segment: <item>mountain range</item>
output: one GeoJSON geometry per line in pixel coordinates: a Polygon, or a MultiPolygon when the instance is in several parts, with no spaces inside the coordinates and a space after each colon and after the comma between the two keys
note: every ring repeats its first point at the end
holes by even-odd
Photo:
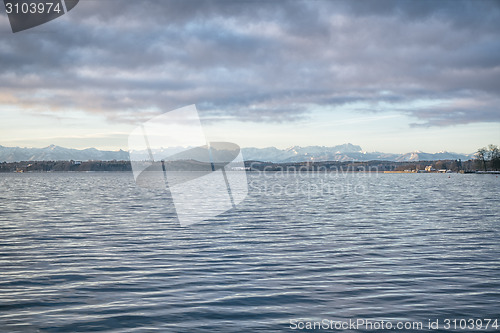
{"type": "MultiPolygon", "coordinates": [[[[279,149],[275,147],[261,148],[242,148],[242,155],[245,160],[261,161],[279,163],[315,161],[367,161],[374,160],[397,161],[446,160],[455,159],[468,160],[474,157],[474,154],[462,154],[449,152],[427,153],[417,151],[404,154],[397,154],[377,152],[364,152],[360,146],[349,143],[330,147],[322,146],[310,146],[304,147],[296,146],[285,149],[279,149]]],[[[101,160],[105,161],[116,160],[129,160],[129,153],[123,150],[113,151],[106,151],[90,148],[81,150],[51,145],[44,148],[31,148],[9,147],[0,146],[0,162],[38,161],[61,160],[78,160],[82,161],[93,160],[101,160]]],[[[161,148],[154,151],[155,155],[169,156],[183,151],[182,147],[161,148]]],[[[136,151],[133,155],[146,160],[150,154],[146,151],[136,151]]]]}
{"type": "Polygon", "coordinates": [[[420,151],[416,151],[403,154],[399,154],[378,152],[364,152],[360,146],[348,143],[346,144],[331,147],[319,146],[312,146],[304,147],[296,146],[281,150],[273,147],[267,148],[242,148],[243,155],[246,160],[255,160],[284,163],[291,162],[322,161],[370,161],[374,160],[395,161],[403,162],[408,161],[453,160],[468,160],[474,157],[474,154],[462,154],[450,152],[426,153],[420,151]]]}

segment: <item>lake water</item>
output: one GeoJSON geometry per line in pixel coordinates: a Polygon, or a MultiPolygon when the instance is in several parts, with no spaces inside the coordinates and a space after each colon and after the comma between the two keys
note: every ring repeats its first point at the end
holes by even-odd
{"type": "Polygon", "coordinates": [[[373,320],[424,322],[439,320],[440,331],[445,331],[445,319],[498,319],[500,326],[500,179],[494,175],[422,174],[248,174],[250,194],[237,208],[209,221],[187,227],[179,227],[171,200],[163,191],[136,187],[131,173],[44,173],[40,174],[0,174],[0,332],[151,332],[292,332],[295,325],[324,319],[338,321],[362,318],[373,320]]]}

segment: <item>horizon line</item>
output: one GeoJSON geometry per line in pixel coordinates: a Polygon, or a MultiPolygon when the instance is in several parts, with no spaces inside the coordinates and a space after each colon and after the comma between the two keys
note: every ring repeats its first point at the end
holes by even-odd
{"type": "MultiPolygon", "coordinates": [[[[344,153],[354,152],[369,153],[380,153],[387,154],[402,155],[412,153],[437,154],[442,153],[450,153],[464,155],[471,155],[476,154],[477,150],[471,153],[455,152],[454,151],[442,150],[434,152],[428,152],[420,150],[419,149],[405,152],[386,152],[378,150],[373,151],[369,151],[363,150],[360,145],[349,143],[342,143],[344,144],[330,145],[332,146],[322,145],[309,145],[305,146],[295,145],[289,146],[285,148],[281,148],[274,146],[257,147],[253,146],[240,147],[240,149],[266,149],[273,148],[284,151],[296,148],[322,147],[327,148],[335,148],[333,147],[348,145],[357,146],[361,148],[361,150],[357,151],[353,151],[345,152],[344,153]]],[[[74,150],[81,151],[89,149],[94,149],[99,151],[114,152],[129,152],[132,150],[120,148],[116,149],[103,149],[95,147],[78,148],[62,146],[53,144],[46,146],[5,146],[0,143],[0,147],[7,148],[32,149],[44,149],[52,147],[57,147],[65,149],[70,149],[74,150]]],[[[188,148],[192,146],[184,147],[186,146],[176,146],[172,147],[162,147],[158,149],[181,148],[188,148]]],[[[477,148],[479,149],[483,147],[477,148]]]]}

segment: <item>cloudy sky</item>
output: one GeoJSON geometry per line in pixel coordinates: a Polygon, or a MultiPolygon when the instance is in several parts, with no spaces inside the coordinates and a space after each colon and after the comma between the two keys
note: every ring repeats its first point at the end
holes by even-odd
{"type": "Polygon", "coordinates": [[[364,150],[398,153],[418,150],[433,152],[444,150],[469,153],[490,143],[500,144],[500,1],[473,0],[469,1],[377,1],[249,1],[82,0],[71,12],[42,26],[12,34],[4,8],[0,6],[0,145],[42,147],[51,144],[77,148],[127,149],[127,135],[140,123],[164,112],[192,104],[197,105],[207,132],[213,138],[231,141],[245,147],[332,145],[350,142],[361,146],[364,150]]]}

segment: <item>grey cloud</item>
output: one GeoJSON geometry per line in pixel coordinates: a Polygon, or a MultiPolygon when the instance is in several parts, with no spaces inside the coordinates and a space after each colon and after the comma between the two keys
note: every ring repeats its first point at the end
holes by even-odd
{"type": "Polygon", "coordinates": [[[465,124],[475,122],[500,122],[500,112],[496,109],[479,107],[477,108],[462,108],[458,107],[452,108],[442,107],[444,108],[435,108],[410,112],[416,117],[416,118],[424,122],[413,123],[409,126],[416,127],[447,126],[461,124],[465,124]]]}
{"type": "Polygon", "coordinates": [[[357,102],[376,103],[385,102],[394,103],[411,102],[428,99],[453,101],[467,96],[491,102],[480,108],[445,107],[431,111],[419,110],[410,114],[427,126],[440,126],[479,121],[499,121],[496,101],[500,94],[500,51],[500,6],[494,1],[271,1],[83,1],[62,19],[51,22],[48,33],[27,32],[16,34],[2,34],[3,44],[0,48],[0,85],[2,93],[12,96],[27,108],[34,110],[39,106],[56,111],[71,107],[104,114],[112,121],[139,122],[156,113],[196,102],[207,117],[225,116],[247,121],[290,121],[308,116],[314,105],[342,106],[357,102]]]}

